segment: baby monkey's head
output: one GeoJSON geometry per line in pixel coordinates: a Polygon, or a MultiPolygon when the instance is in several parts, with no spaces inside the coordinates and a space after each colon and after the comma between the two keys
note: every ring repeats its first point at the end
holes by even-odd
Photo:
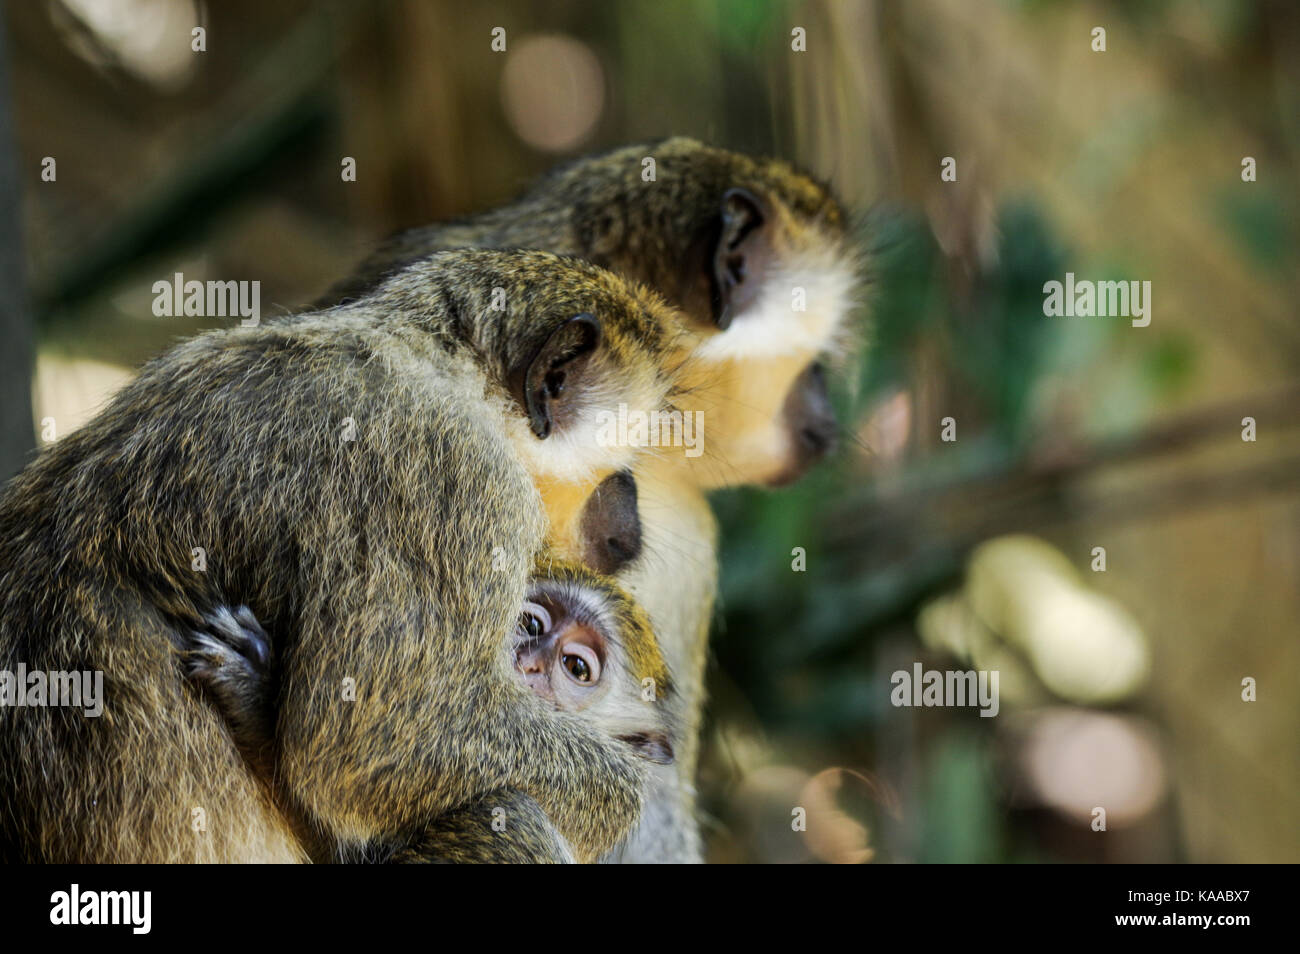
{"type": "Polygon", "coordinates": [[[668,673],[650,623],[641,608],[610,580],[575,563],[543,560],[519,617],[514,638],[514,665],[525,685],[543,699],[563,711],[582,714],[605,733],[632,746],[637,755],[657,764],[671,763],[673,756],[664,698],[670,690],[668,673]]]}

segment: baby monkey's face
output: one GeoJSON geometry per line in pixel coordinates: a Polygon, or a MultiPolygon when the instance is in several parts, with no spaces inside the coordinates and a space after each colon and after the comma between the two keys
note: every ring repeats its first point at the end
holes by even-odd
{"type": "Polygon", "coordinates": [[[579,711],[592,704],[604,694],[614,677],[606,678],[606,668],[611,665],[606,638],[602,631],[602,623],[577,600],[567,600],[544,590],[535,590],[523,607],[516,629],[515,664],[526,685],[541,697],[568,711],[579,711]]]}
{"type": "Polygon", "coordinates": [[[514,635],[514,665],[525,685],[560,711],[575,713],[612,737],[632,746],[638,756],[654,763],[667,764],[674,760],[661,693],[668,691],[668,678],[659,649],[644,613],[608,580],[576,564],[556,569],[557,576],[535,578],[519,616],[514,635]]]}

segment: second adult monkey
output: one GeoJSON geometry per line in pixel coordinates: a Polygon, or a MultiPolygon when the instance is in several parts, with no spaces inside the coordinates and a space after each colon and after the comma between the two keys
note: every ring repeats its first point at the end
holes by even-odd
{"type": "MultiPolygon", "coordinates": [[[[388,241],[323,300],[333,302],[360,294],[393,271],[435,249],[461,246],[534,247],[583,257],[649,284],[682,310],[673,343],[684,360],[678,378],[683,394],[676,402],[682,410],[703,412],[703,453],[696,458],[670,446],[636,464],[643,556],[618,574],[620,581],[649,612],[679,689],[680,724],[675,785],[649,798],[641,823],[619,856],[632,861],[689,861],[701,858],[693,791],[709,625],[716,588],[716,525],[702,489],[747,483],[780,484],[793,480],[834,446],[837,431],[822,361],[847,356],[854,342],[847,323],[859,282],[860,263],[842,208],[824,185],[785,162],[741,155],[681,137],[586,156],[545,176],[515,202],[460,221],[409,230],[388,241]]],[[[574,532],[553,522],[552,536],[574,532]]],[[[544,485],[544,497],[563,498],[544,485]]]]}

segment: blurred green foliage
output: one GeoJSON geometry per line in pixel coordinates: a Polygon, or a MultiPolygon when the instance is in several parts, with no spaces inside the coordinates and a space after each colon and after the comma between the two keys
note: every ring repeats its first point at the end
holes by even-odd
{"type": "MultiPolygon", "coordinates": [[[[955,415],[963,429],[957,444],[937,444],[938,420],[913,422],[923,452],[889,465],[894,473],[884,484],[872,471],[872,455],[850,425],[844,436],[849,450],[834,464],[777,493],[746,488],[714,496],[722,528],[722,577],[715,642],[718,667],[734,682],[769,732],[815,737],[871,759],[877,732],[897,730],[897,712],[888,704],[888,679],[876,668],[883,643],[914,645],[912,623],[923,602],[958,581],[967,549],[979,539],[947,532],[920,515],[892,518],[890,487],[905,486],[917,495],[979,485],[1014,471],[1042,438],[1043,416],[1034,399],[1046,384],[1102,371],[1114,401],[1096,401],[1093,424],[1115,432],[1136,426],[1155,396],[1185,386],[1196,356],[1187,338],[1175,335],[1145,335],[1134,349],[1116,350],[1128,320],[1050,318],[1043,315],[1044,282],[1065,277],[1069,252],[1033,199],[1007,201],[997,216],[996,252],[970,276],[953,270],[922,216],[892,210],[872,217],[864,237],[871,250],[868,344],[839,396],[842,421],[858,422],[876,401],[930,379],[947,383],[937,416],[955,415]],[[806,572],[791,569],[796,546],[807,552],[806,572]],[[918,368],[919,353],[934,362],[918,368]]],[[[1016,847],[1000,807],[1000,783],[990,757],[992,722],[955,713],[934,724],[913,812],[910,857],[931,862],[987,862],[1043,853],[1029,841],[1016,847]]],[[[1078,274],[1078,278],[1132,280],[1132,270],[1114,266],[1078,274]]],[[[878,828],[894,824],[881,813],[874,821],[878,828]]]]}

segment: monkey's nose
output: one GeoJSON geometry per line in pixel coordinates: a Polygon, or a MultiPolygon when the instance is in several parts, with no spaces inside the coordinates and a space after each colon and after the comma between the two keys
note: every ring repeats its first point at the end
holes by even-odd
{"type": "Polygon", "coordinates": [[[798,435],[801,446],[806,456],[815,460],[828,454],[834,450],[837,442],[836,426],[833,418],[819,420],[801,428],[798,435]]]}
{"type": "Polygon", "coordinates": [[[515,655],[515,666],[518,671],[526,676],[544,672],[545,668],[543,654],[530,647],[524,647],[516,650],[515,655]]]}
{"type": "Polygon", "coordinates": [[[539,653],[525,651],[516,655],[516,667],[525,686],[542,698],[551,698],[551,686],[547,671],[539,653]]]}
{"type": "Polygon", "coordinates": [[[793,439],[795,460],[789,476],[792,480],[818,460],[833,451],[837,442],[838,425],[821,362],[814,362],[802,373],[787,397],[784,410],[786,422],[793,439]]]}

